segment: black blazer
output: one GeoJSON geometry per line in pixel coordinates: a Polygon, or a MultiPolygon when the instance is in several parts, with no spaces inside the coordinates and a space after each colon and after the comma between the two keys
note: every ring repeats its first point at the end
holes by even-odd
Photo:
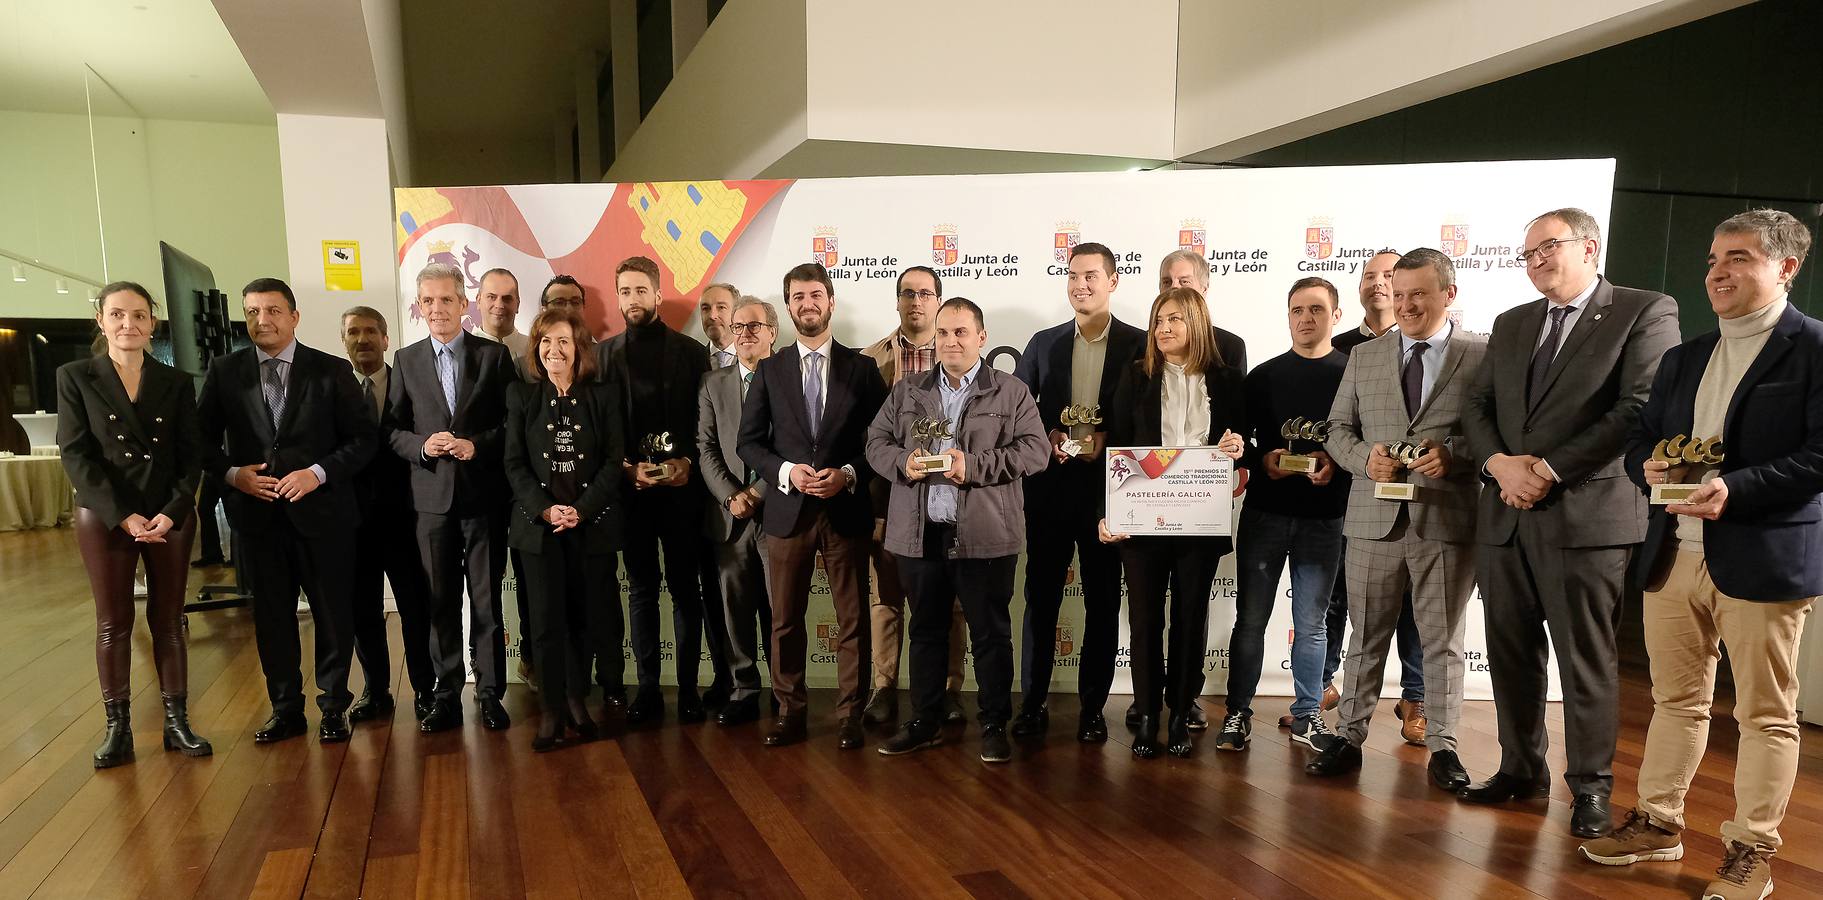
{"type": "Polygon", "coordinates": [[[261,474],[281,478],[294,471],[320,464],[327,478],[324,484],[298,502],[261,500],[233,489],[224,490],[224,506],[235,529],[258,535],[273,526],[278,516],[285,516],[302,536],[316,537],[353,526],[358,520],[356,477],[377,449],[374,421],[363,401],[348,361],[297,343],[287,380],[285,410],[275,433],[262,389],[260,364],[256,348],[246,347],[211,362],[198,403],[205,477],[222,480],[230,467],[267,463],[261,474]]]}
{"type": "MultiPolygon", "coordinates": [[[[1779,603],[1823,594],[1823,324],[1789,305],[1731,396],[1723,423],[1724,461],[1719,467],[1729,496],[1721,518],[1703,522],[1704,556],[1716,588],[1732,598],[1779,603]]],[[[1627,474],[1645,491],[1643,465],[1660,439],[1691,432],[1697,390],[1720,335],[1714,330],[1670,349],[1661,360],[1649,397],[1630,438],[1625,459],[1627,474]]],[[[1647,535],[1631,573],[1636,585],[1650,589],[1661,584],[1675,551],[1675,523],[1662,505],[1652,507],[1647,535]]]]}
{"type": "MultiPolygon", "coordinates": [[[[1163,376],[1146,376],[1142,362],[1136,362],[1124,368],[1122,380],[1117,388],[1109,424],[1109,446],[1162,446],[1162,398],[1163,376]]],[[[1215,444],[1225,430],[1245,435],[1247,423],[1243,377],[1237,367],[1221,366],[1205,372],[1205,384],[1209,399],[1209,444],[1215,444]]],[[[1229,552],[1233,544],[1229,537],[1214,538],[1221,554],[1229,552]]],[[[1104,506],[1105,495],[1097,494],[1094,501],[1098,508],[1104,506]]]]}
{"type": "MultiPolygon", "coordinates": [[[[1072,354],[1076,323],[1072,320],[1038,332],[1030,339],[1015,371],[1034,396],[1045,431],[1067,430],[1060,422],[1061,411],[1071,403],[1072,354]]],[[[1085,492],[1100,497],[1100,460],[1057,462],[1052,456],[1045,469],[1026,478],[1024,493],[1028,527],[1041,526],[1059,515],[1068,515],[1071,522],[1100,507],[1099,498],[1091,508],[1084,505],[1085,492]]],[[[1098,399],[1106,430],[1115,402],[1114,396],[1123,374],[1144,352],[1146,331],[1111,317],[1098,399]]]]}
{"type": "MultiPolygon", "coordinates": [[[[356,495],[363,525],[384,521],[411,521],[412,499],[410,489],[410,466],[396,454],[381,445],[355,478],[356,495]]],[[[378,439],[380,426],[391,412],[391,398],[381,397],[382,408],[374,422],[378,439]]],[[[384,366],[388,374],[387,383],[389,388],[397,374],[390,366],[384,366]]],[[[404,540],[415,544],[415,535],[407,534],[404,540]]],[[[364,409],[371,409],[362,398],[364,409]]]]}
{"type": "Polygon", "coordinates": [[[437,373],[432,340],[428,337],[405,347],[396,354],[388,388],[388,413],[381,430],[392,451],[410,465],[411,494],[416,511],[435,514],[478,515],[505,509],[511,495],[502,467],[508,386],[520,381],[505,345],[465,334],[458,345],[460,357],[455,413],[450,414],[437,373]],[[426,458],[421,451],[428,437],[444,430],[475,443],[475,456],[467,462],[448,457],[426,458]]]}
{"type": "Polygon", "coordinates": [[[162,513],[180,527],[194,509],[202,462],[192,377],[145,355],[138,404],[129,401],[123,385],[107,355],[68,363],[57,369],[58,437],[62,461],[74,488],[78,505],[94,511],[112,528],[134,513],[150,518],[162,513]]]}
{"type": "MultiPolygon", "coordinates": [[[[676,457],[689,459],[694,467],[697,457],[698,398],[702,379],[711,368],[707,348],[695,340],[664,325],[661,370],[656,374],[660,381],[664,428],[676,445],[676,457]]],[[[597,351],[605,379],[619,391],[618,408],[623,417],[624,452],[626,460],[644,460],[639,446],[645,434],[633,434],[632,374],[627,361],[627,332],[623,331],[599,345],[597,351]]],[[[640,379],[652,378],[654,373],[640,373],[640,379]]],[[[690,483],[698,483],[701,479],[693,478],[690,483]]]]}
{"type": "Polygon", "coordinates": [[[1225,367],[1234,368],[1243,378],[1249,370],[1245,341],[1239,335],[1217,326],[1213,326],[1216,348],[1225,367]]]}
{"type": "Polygon", "coordinates": [[[886,398],[886,387],[874,361],[832,339],[824,346],[828,354],[828,387],[818,435],[809,433],[800,368],[800,356],[796,342],[760,362],[743,408],[737,450],[739,457],[773,489],[762,505],[762,522],[765,533],[782,538],[797,532],[806,513],[823,507],[838,533],[853,536],[873,533],[873,515],[868,482],[874,476],[865,456],[867,429],[886,398]],[[857,484],[826,500],[807,496],[793,489],[789,495],[776,493],[780,469],[786,460],[819,469],[852,466],[857,484]]]}
{"type": "MultiPolygon", "coordinates": [[[[576,400],[574,415],[579,499],[573,504],[583,521],[584,544],[588,553],[612,553],[620,547],[622,527],[620,492],[625,441],[617,391],[609,383],[593,380],[574,383],[570,396],[576,400]]],[[[548,489],[555,432],[555,405],[560,401],[556,389],[546,381],[514,383],[507,391],[508,422],[505,433],[505,471],[516,501],[509,523],[508,543],[511,547],[529,553],[543,553],[553,536],[550,525],[541,518],[542,513],[557,502],[548,489]]]]}

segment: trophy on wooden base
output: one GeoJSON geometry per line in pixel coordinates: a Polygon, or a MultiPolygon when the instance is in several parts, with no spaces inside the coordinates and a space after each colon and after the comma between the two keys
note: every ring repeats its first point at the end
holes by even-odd
{"type": "MultiPolygon", "coordinates": [[[[1095,426],[1103,423],[1099,405],[1068,405],[1060,412],[1060,423],[1067,428],[1082,425],[1095,426]]],[[[1094,436],[1090,435],[1080,438],[1067,438],[1058,445],[1063,453],[1070,456],[1091,456],[1095,453],[1094,436]]]]}
{"type": "MultiPolygon", "coordinates": [[[[1431,442],[1394,441],[1385,445],[1386,452],[1401,468],[1409,468],[1414,461],[1428,451],[1431,442]]],[[[1375,482],[1373,496],[1377,499],[1399,501],[1415,501],[1417,494],[1417,486],[1408,482],[1375,482]]]]}
{"type": "Polygon", "coordinates": [[[641,449],[647,459],[638,465],[644,475],[655,480],[666,480],[672,477],[673,469],[669,462],[660,462],[661,459],[668,460],[675,451],[676,446],[668,431],[657,434],[648,434],[641,440],[641,449]]]}
{"type": "Polygon", "coordinates": [[[1332,427],[1330,421],[1312,420],[1299,416],[1286,421],[1279,432],[1286,442],[1286,452],[1279,457],[1277,465],[1282,471],[1307,474],[1315,472],[1320,468],[1319,461],[1311,455],[1294,453],[1296,441],[1302,441],[1320,444],[1327,441],[1332,427]]]}
{"type": "Polygon", "coordinates": [[[1679,434],[1656,443],[1651,460],[1671,464],[1666,471],[1667,482],[1680,482],[1652,485],[1649,502],[1654,505],[1682,504],[1688,501],[1689,497],[1702,487],[1703,483],[1690,483],[1681,481],[1701,471],[1700,467],[1708,468],[1720,465],[1725,459],[1724,444],[1719,436],[1708,438],[1693,438],[1679,434]]]}
{"type": "Polygon", "coordinates": [[[911,467],[926,474],[946,472],[952,468],[953,457],[945,454],[935,454],[930,449],[936,442],[953,439],[952,419],[920,418],[913,423],[914,456],[911,461],[911,467]]]}

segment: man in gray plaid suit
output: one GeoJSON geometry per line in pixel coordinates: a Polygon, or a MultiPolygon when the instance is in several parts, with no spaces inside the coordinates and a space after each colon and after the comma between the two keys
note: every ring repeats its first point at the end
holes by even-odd
{"type": "Polygon", "coordinates": [[[1338,733],[1305,768],[1312,775],[1335,775],[1359,769],[1370,717],[1379,698],[1387,655],[1408,587],[1424,654],[1431,780],[1440,788],[1453,793],[1469,783],[1456,751],[1454,731],[1462,703],[1465,610],[1474,584],[1474,543],[1478,479],[1470,463],[1460,420],[1486,352],[1487,337],[1468,333],[1448,318],[1457,293],[1451,259],[1435,249],[1421,248],[1402,255],[1393,272],[1394,311],[1400,329],[1358,347],[1350,358],[1330,413],[1332,433],[1325,447],[1334,460],[1355,475],[1344,525],[1351,634],[1338,733]],[[1376,487],[1404,483],[1409,499],[1378,499],[1376,487]],[[1423,452],[1405,463],[1399,460],[1400,444],[1417,445],[1423,452]]]}

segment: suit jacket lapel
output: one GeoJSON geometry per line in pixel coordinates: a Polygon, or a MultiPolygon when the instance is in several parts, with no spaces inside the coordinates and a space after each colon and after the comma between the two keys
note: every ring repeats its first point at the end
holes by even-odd
{"type": "Polygon", "coordinates": [[[1549,300],[1541,298],[1527,305],[1521,315],[1518,334],[1528,336],[1531,342],[1517,341],[1505,349],[1499,359],[1489,359],[1483,364],[1500,366],[1507,376],[1499,383],[1519,385],[1518,403],[1527,405],[1528,410],[1534,403],[1527,395],[1529,380],[1530,361],[1536,348],[1541,329],[1545,327],[1548,315],[1549,300]]]}
{"type": "Polygon", "coordinates": [[[1604,279],[1600,279],[1594,292],[1577,318],[1576,324],[1563,340],[1549,368],[1538,396],[1530,399],[1530,407],[1535,408],[1551,388],[1575,355],[1601,325],[1612,302],[1612,288],[1604,279]]]}
{"type": "MultiPolygon", "coordinates": [[[[1430,392],[1425,398],[1418,413],[1410,418],[1413,423],[1420,421],[1446,387],[1460,364],[1466,342],[1459,324],[1452,326],[1450,338],[1446,346],[1444,355],[1430,392]]],[[[1395,372],[1399,371],[1397,364],[1402,353],[1395,356],[1395,372]]],[[[1393,342],[1397,346],[1403,342],[1393,342]]]]}
{"type": "MultiPolygon", "coordinates": [[[[1734,434],[1734,425],[1740,401],[1793,347],[1791,335],[1800,329],[1803,316],[1796,306],[1789,304],[1767,338],[1766,343],[1750,364],[1731,396],[1724,420],[1724,434],[1734,434]]],[[[1707,363],[1709,356],[1704,356],[1703,360],[1707,363]]]]}
{"type": "MultiPolygon", "coordinates": [[[[743,403],[741,365],[738,361],[724,369],[734,374],[715,378],[712,390],[716,390],[717,416],[717,440],[725,445],[729,436],[738,434],[743,403]]],[[[746,478],[746,465],[737,454],[723,453],[724,463],[737,480],[744,483],[746,478]]],[[[698,448],[700,452],[708,448],[698,448]]]]}
{"type": "MultiPolygon", "coordinates": [[[[809,434],[798,343],[794,342],[786,348],[774,354],[771,359],[779,360],[774,365],[792,388],[788,393],[769,388],[769,394],[777,393],[777,398],[770,401],[775,410],[775,434],[778,430],[776,422],[783,415],[795,418],[799,429],[809,434]]],[[[814,435],[808,435],[814,441],[814,435]]]]}
{"type": "MultiPolygon", "coordinates": [[[[461,417],[473,395],[479,376],[479,361],[482,351],[479,341],[486,340],[469,335],[462,339],[462,362],[458,377],[456,402],[450,423],[452,429],[461,417]]],[[[500,348],[505,351],[503,343],[500,348]]]]}
{"type": "MultiPolygon", "coordinates": [[[[134,405],[127,395],[125,388],[109,357],[104,354],[93,359],[91,366],[91,377],[97,386],[98,392],[105,400],[115,416],[114,421],[122,426],[144,445],[147,440],[134,405]]],[[[142,369],[141,398],[148,400],[152,398],[146,392],[152,388],[155,368],[149,363],[142,369]]]]}
{"type": "Polygon", "coordinates": [[[275,432],[272,421],[272,412],[265,399],[263,381],[264,369],[257,349],[247,349],[243,364],[244,370],[243,381],[244,387],[242,394],[255,434],[262,446],[269,446],[274,442],[275,432]]]}
{"type": "Polygon", "coordinates": [[[293,362],[289,367],[286,380],[284,409],[275,436],[285,434],[295,421],[299,414],[298,410],[303,406],[310,393],[310,383],[315,380],[310,376],[308,357],[303,351],[302,345],[298,345],[294,350],[293,362]]]}
{"type": "Polygon", "coordinates": [[[823,413],[819,420],[819,437],[830,430],[830,423],[846,413],[853,400],[848,383],[858,356],[852,353],[837,353],[837,349],[844,349],[832,339],[824,348],[828,366],[828,375],[823,407],[823,413]]]}

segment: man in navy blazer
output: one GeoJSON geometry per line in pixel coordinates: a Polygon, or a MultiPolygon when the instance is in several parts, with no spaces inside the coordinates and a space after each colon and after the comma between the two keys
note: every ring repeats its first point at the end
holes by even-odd
{"type": "Polygon", "coordinates": [[[886,389],[875,363],[857,351],[835,342],[829,329],[835,303],[833,284],[823,265],[805,262],[784,277],[784,294],[799,340],[759,363],[743,407],[737,447],[739,458],[766,481],[770,491],[760,513],[769,556],[774,645],[772,679],[780,710],[765,745],[778,747],[805,739],[807,698],[804,682],[807,648],[805,616],[816,557],[820,551],[838,621],[834,648],[838,658],[838,747],[857,750],[863,743],[862,715],[870,680],[870,623],[863,589],[874,516],[866,481],[873,476],[865,455],[867,429],[885,399],[886,389]]]}
{"type": "Polygon", "coordinates": [[[484,726],[498,731],[511,725],[500,699],[505,687],[505,650],[500,591],[506,562],[506,518],[510,496],[503,465],[506,390],[518,378],[505,345],[469,336],[461,326],[466,301],[462,271],[450,265],[431,264],[417,275],[417,307],[431,335],[398,351],[388,389],[388,409],[382,429],[393,452],[410,464],[411,495],[417,514],[417,538],[429,586],[430,650],[436,675],[435,699],[419,727],[426,733],[454,729],[463,723],[459,697],[466,681],[461,614],[466,586],[469,610],[468,649],[474,663],[476,703],[484,726]]]}
{"type": "Polygon", "coordinates": [[[243,303],[252,346],[231,353],[211,363],[198,402],[205,475],[231,486],[224,499],[231,524],[240,535],[252,592],[256,639],[273,715],[254,736],[257,743],[269,743],[304,734],[306,728],[296,605],[302,588],[313,612],[321,741],[335,742],[349,739],[346,712],[353,698],[347,687],[353,648],[350,567],[359,512],[356,479],[376,450],[375,428],[363,405],[348,361],[299,344],[294,337],[299,318],[294,292],[280,279],[260,277],[243,288],[243,303]]]}
{"type": "Polygon", "coordinates": [[[1048,696],[1059,643],[1059,612],[1073,557],[1079,557],[1085,620],[1073,637],[1080,648],[1078,741],[1097,743],[1108,739],[1103,709],[1113,678],[1118,644],[1121,570],[1117,551],[1099,540],[1097,528],[1103,503],[1101,476],[1106,431],[1103,425],[1062,423],[1066,407],[1099,408],[1102,419],[1113,419],[1113,396],[1122,374],[1144,351],[1145,330],[1119,321],[1109,311],[1110,296],[1120,283],[1114,253],[1103,244],[1079,243],[1071,253],[1066,293],[1074,318],[1032,336],[1015,372],[1033,394],[1052,449],[1046,469],[1026,477],[1024,488],[1027,553],[1021,668],[1022,702],[1011,732],[1019,737],[1042,734],[1048,726],[1048,696]],[[1081,453],[1065,453],[1065,440],[1088,440],[1081,453]]]}
{"type": "Polygon", "coordinates": [[[1733,786],[1737,813],[1721,826],[1725,861],[1703,896],[1760,897],[1771,890],[1770,856],[1780,848],[1779,826],[1789,801],[1798,761],[1796,654],[1807,614],[1823,588],[1823,326],[1791,304],[1787,295],[1812,242],[1807,228],[1787,212],[1759,209],[1733,216],[1715,228],[1705,285],[1720,328],[1667,351],[1628,445],[1626,471],[1642,489],[1671,482],[1701,485],[1682,502],[1655,506],[1636,572],[1644,584],[1642,615],[1653,684],[1654,710],[1639,769],[1638,804],[1617,829],[1581,846],[1586,858],[1609,865],[1680,858],[1685,794],[1707,743],[1718,644],[1726,644],[1733,675],[1739,745],[1733,786]],[[1675,467],[1658,453],[1660,441],[1680,435],[1697,439],[1721,438],[1720,462],[1702,458],[1675,467]]]}

